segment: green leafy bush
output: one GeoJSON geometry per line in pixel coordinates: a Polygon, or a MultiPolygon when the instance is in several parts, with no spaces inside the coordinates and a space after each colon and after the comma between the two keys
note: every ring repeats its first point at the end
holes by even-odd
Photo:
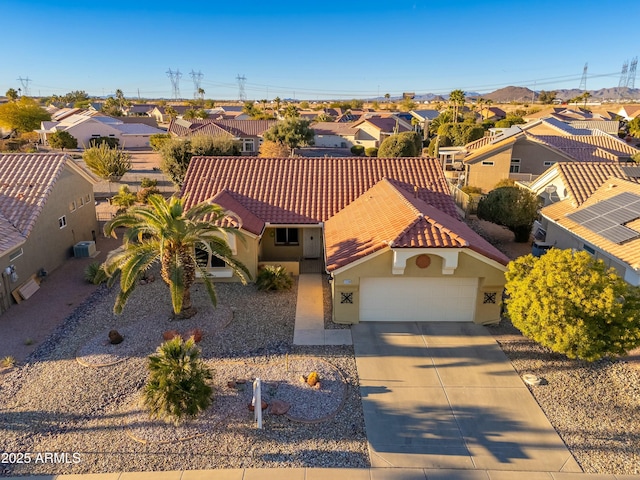
{"type": "Polygon", "coordinates": [[[465,193],[470,195],[473,194],[481,194],[483,190],[479,187],[468,185],[466,185],[461,188],[461,191],[465,193]]]}
{"type": "Polygon", "coordinates": [[[119,139],[114,137],[110,137],[100,136],[102,137],[91,138],[89,142],[90,147],[95,147],[99,146],[104,143],[110,148],[114,149],[119,146],[119,139]]]}
{"type": "Polygon", "coordinates": [[[127,185],[122,185],[119,189],[118,193],[111,198],[111,203],[124,209],[126,209],[135,204],[137,198],[135,194],[132,193],[127,185]]]}
{"type": "Polygon", "coordinates": [[[350,152],[355,156],[359,156],[363,155],[365,151],[365,147],[361,145],[354,145],[350,148],[350,152]]]}
{"type": "Polygon", "coordinates": [[[150,136],[149,141],[151,148],[155,151],[160,151],[163,147],[165,143],[171,139],[171,134],[155,134],[150,136]]]}
{"type": "Polygon", "coordinates": [[[538,209],[540,205],[540,201],[536,195],[527,190],[516,187],[503,187],[493,190],[485,197],[478,202],[477,217],[506,227],[514,233],[515,237],[515,241],[523,243],[528,241],[533,224],[538,214],[538,209]]]}
{"type": "Polygon", "coordinates": [[[546,347],[572,358],[594,361],[606,356],[622,355],[640,345],[640,288],[628,285],[613,269],[607,268],[602,260],[596,260],[585,251],[577,252],[552,248],[544,255],[538,258],[529,255],[521,257],[509,263],[506,275],[506,311],[514,326],[526,336],[546,347]]]}
{"type": "Polygon", "coordinates": [[[84,272],[84,276],[85,280],[96,285],[99,285],[107,280],[107,276],[106,272],[102,268],[102,264],[98,262],[94,262],[86,266],[84,272]]]}
{"type": "Polygon", "coordinates": [[[365,149],[365,155],[368,157],[377,157],[378,153],[378,148],[374,147],[369,147],[365,149]]]}
{"type": "Polygon", "coordinates": [[[290,289],[293,285],[293,280],[285,268],[281,266],[267,265],[261,269],[256,278],[256,285],[259,290],[264,290],[268,291],[273,290],[277,291],[290,289]]]}
{"type": "Polygon", "coordinates": [[[158,418],[177,425],[186,417],[194,417],[199,413],[205,410],[211,405],[213,390],[211,386],[212,374],[200,357],[200,351],[194,341],[193,337],[184,341],[179,335],[157,347],[156,354],[149,357],[148,369],[150,374],[149,379],[143,390],[143,403],[152,418],[158,418]]]}

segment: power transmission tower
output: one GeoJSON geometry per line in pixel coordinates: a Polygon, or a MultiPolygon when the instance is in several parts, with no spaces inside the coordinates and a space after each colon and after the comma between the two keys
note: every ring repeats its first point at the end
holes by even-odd
{"type": "Polygon", "coordinates": [[[628,60],[626,60],[623,64],[620,78],[618,87],[621,88],[621,87],[625,87],[627,86],[628,72],[628,66],[629,68],[628,60]]]}
{"type": "Polygon", "coordinates": [[[25,78],[19,77],[18,80],[21,84],[23,88],[23,95],[28,97],[29,95],[30,97],[29,83],[32,80],[28,78],[29,77],[25,78]]]}
{"type": "Polygon", "coordinates": [[[239,100],[242,102],[246,101],[245,86],[246,80],[246,76],[245,78],[244,73],[241,77],[238,73],[238,75],[236,78],[239,88],[239,100]]]}
{"type": "Polygon", "coordinates": [[[586,90],[587,73],[588,67],[588,63],[585,63],[583,70],[583,72],[579,88],[579,90],[587,91],[586,90]]]}
{"type": "Polygon", "coordinates": [[[203,99],[203,95],[201,93],[201,84],[204,74],[201,73],[201,71],[195,72],[192,70],[189,74],[190,78],[191,77],[194,84],[194,99],[199,99],[197,98],[203,99]]]}
{"type": "Polygon", "coordinates": [[[179,99],[180,95],[179,85],[179,81],[182,75],[182,74],[179,70],[173,71],[170,69],[166,72],[169,77],[171,81],[174,99],[179,99]]]}
{"type": "Polygon", "coordinates": [[[632,61],[629,69],[626,86],[632,89],[635,88],[635,80],[638,61],[638,57],[637,56],[632,59],[632,61]]]}

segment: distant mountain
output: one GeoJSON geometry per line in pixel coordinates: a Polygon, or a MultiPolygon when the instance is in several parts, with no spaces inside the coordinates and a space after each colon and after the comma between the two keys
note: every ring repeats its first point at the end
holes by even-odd
{"type": "Polygon", "coordinates": [[[533,98],[534,92],[528,88],[522,87],[509,86],[481,96],[482,98],[490,100],[496,103],[523,102],[531,102],[533,98]]]}

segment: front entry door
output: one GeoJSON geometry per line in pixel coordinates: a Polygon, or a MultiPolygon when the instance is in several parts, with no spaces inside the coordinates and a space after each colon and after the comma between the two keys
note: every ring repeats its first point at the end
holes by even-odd
{"type": "Polygon", "coordinates": [[[303,258],[320,258],[322,253],[321,242],[321,228],[303,228],[303,258]]]}

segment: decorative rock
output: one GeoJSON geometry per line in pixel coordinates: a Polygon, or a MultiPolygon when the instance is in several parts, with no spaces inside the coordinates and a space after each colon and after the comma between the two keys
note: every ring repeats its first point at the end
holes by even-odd
{"type": "Polygon", "coordinates": [[[544,380],[541,378],[533,374],[524,374],[523,376],[522,374],[522,379],[529,385],[534,386],[538,386],[542,384],[543,384],[544,380]]]}
{"type": "Polygon", "coordinates": [[[313,388],[317,390],[320,390],[321,388],[321,384],[318,380],[318,382],[314,384],[313,388]]]}
{"type": "Polygon", "coordinates": [[[173,338],[181,336],[177,330],[168,330],[170,331],[165,331],[163,334],[163,339],[166,341],[172,340],[173,338]]]}
{"type": "Polygon", "coordinates": [[[290,404],[284,401],[280,400],[273,400],[269,407],[269,413],[273,415],[282,415],[286,414],[289,410],[291,406],[290,404]]]}
{"type": "Polygon", "coordinates": [[[307,383],[307,377],[306,377],[303,375],[301,375],[300,378],[300,382],[303,383],[307,383]]]}
{"type": "Polygon", "coordinates": [[[314,387],[319,381],[319,375],[316,373],[318,372],[311,372],[308,376],[306,380],[309,386],[314,387]]]}
{"type": "Polygon", "coordinates": [[[124,337],[116,330],[111,330],[108,335],[109,339],[109,342],[114,345],[119,344],[124,340],[124,337]]]}
{"type": "MultiPolygon", "coordinates": [[[[266,401],[262,400],[261,403],[263,412],[268,407],[268,403],[266,401]]],[[[256,409],[255,408],[250,402],[248,405],[248,409],[252,412],[256,409]]]]}
{"type": "Polygon", "coordinates": [[[202,331],[200,329],[196,328],[197,329],[190,330],[186,332],[186,337],[188,338],[193,337],[195,343],[199,343],[202,339],[203,335],[202,331]]]}

